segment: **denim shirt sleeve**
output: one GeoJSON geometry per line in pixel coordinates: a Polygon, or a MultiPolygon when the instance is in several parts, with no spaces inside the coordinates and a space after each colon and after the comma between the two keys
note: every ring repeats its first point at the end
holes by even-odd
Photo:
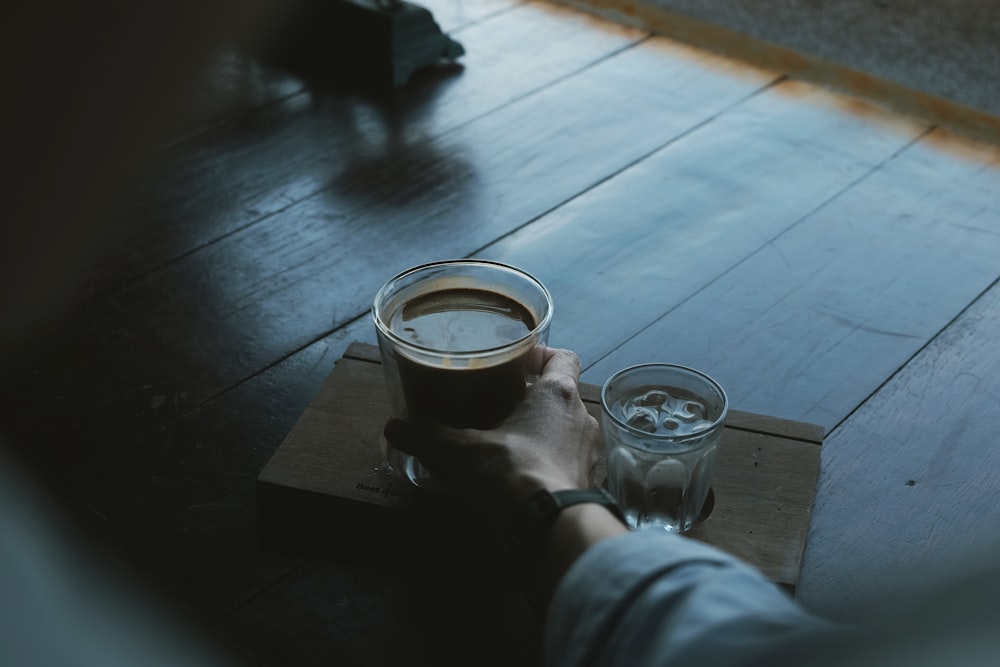
{"type": "Polygon", "coordinates": [[[756,569],[713,547],[681,536],[651,531],[638,531],[600,542],[579,558],[559,584],[548,614],[545,651],[547,666],[627,665],[631,667],[685,665],[712,667],[753,664],[780,645],[832,628],[828,623],[808,614],[756,569]]]}

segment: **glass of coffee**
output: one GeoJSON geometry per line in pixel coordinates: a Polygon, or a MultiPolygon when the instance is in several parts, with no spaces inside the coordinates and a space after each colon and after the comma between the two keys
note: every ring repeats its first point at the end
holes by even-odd
{"type": "MultiPolygon", "coordinates": [[[[412,417],[458,428],[491,428],[508,416],[526,395],[528,357],[537,347],[546,345],[552,314],[552,301],[549,292],[536,278],[515,267],[484,260],[451,260],[423,265],[408,270],[387,281],[375,296],[372,311],[382,358],[391,413],[395,417],[412,417]]],[[[426,488],[432,485],[428,471],[415,459],[387,445],[386,454],[389,465],[414,485],[426,488]]]]}

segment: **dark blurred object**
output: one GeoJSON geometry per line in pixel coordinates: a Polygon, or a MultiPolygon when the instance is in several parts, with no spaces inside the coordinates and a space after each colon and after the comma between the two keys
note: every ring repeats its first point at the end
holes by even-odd
{"type": "Polygon", "coordinates": [[[269,60],[311,77],[344,79],[375,89],[394,89],[406,84],[416,70],[460,57],[464,52],[462,45],[444,34],[427,9],[401,0],[305,0],[284,18],[283,23],[262,46],[262,55],[269,60]]]}
{"type": "Polygon", "coordinates": [[[47,352],[47,343],[37,340],[43,330],[61,327],[54,334],[65,340],[67,320],[75,327],[83,326],[97,263],[120,230],[112,215],[134,190],[151,152],[166,141],[182,107],[190,101],[197,76],[230,43],[249,42],[284,15],[285,8],[270,0],[179,0],[167,3],[150,0],[86,3],[57,0],[43,3],[8,3],[0,27],[0,50],[9,72],[4,81],[4,99],[0,137],[5,166],[3,188],[4,214],[0,226],[0,376],[10,376],[7,364],[20,364],[33,355],[47,352]]]}

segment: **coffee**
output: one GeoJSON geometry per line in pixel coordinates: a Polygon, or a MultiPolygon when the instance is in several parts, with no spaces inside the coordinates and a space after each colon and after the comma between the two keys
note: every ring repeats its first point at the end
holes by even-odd
{"type": "MultiPolygon", "coordinates": [[[[497,362],[473,359],[466,363],[444,357],[440,365],[430,365],[408,357],[403,350],[398,353],[399,378],[407,408],[411,415],[456,427],[489,428],[511,413],[525,395],[525,350],[517,356],[503,357],[497,362]]],[[[402,340],[425,349],[443,351],[457,355],[504,347],[527,336],[537,325],[525,305],[492,291],[473,289],[446,289],[416,296],[399,307],[390,318],[389,329],[402,340]]]]}

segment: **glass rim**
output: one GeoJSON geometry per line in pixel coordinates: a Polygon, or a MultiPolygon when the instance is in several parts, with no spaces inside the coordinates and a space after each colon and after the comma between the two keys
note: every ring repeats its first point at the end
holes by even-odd
{"type": "Polygon", "coordinates": [[[462,359],[479,357],[485,354],[494,354],[514,349],[528,341],[549,325],[552,319],[554,305],[550,292],[540,280],[530,273],[520,268],[497,261],[478,259],[454,259],[431,262],[412,267],[397,274],[386,281],[375,294],[371,310],[371,315],[377,330],[395,345],[410,350],[462,359]],[[545,312],[541,320],[524,336],[503,345],[475,350],[453,351],[415,344],[395,334],[382,319],[379,306],[391,284],[415,274],[451,266],[476,266],[510,272],[527,279],[543,295],[546,306],[545,312]]]}
{"type": "Polygon", "coordinates": [[[724,422],[728,414],[729,404],[728,396],[720,384],[706,373],[690,367],[678,364],[661,362],[650,362],[630,366],[619,370],[609,377],[602,386],[600,396],[603,415],[612,419],[614,423],[629,433],[647,439],[652,438],[658,440],[685,441],[701,437],[719,428],[724,422]],[[681,370],[695,375],[705,380],[718,392],[722,399],[722,409],[718,417],[712,421],[710,426],[697,432],[683,435],[676,435],[653,433],[646,432],[629,425],[617,417],[609,408],[606,396],[609,387],[616,379],[628,373],[643,369],[652,369],[654,368],[681,370]]]}

